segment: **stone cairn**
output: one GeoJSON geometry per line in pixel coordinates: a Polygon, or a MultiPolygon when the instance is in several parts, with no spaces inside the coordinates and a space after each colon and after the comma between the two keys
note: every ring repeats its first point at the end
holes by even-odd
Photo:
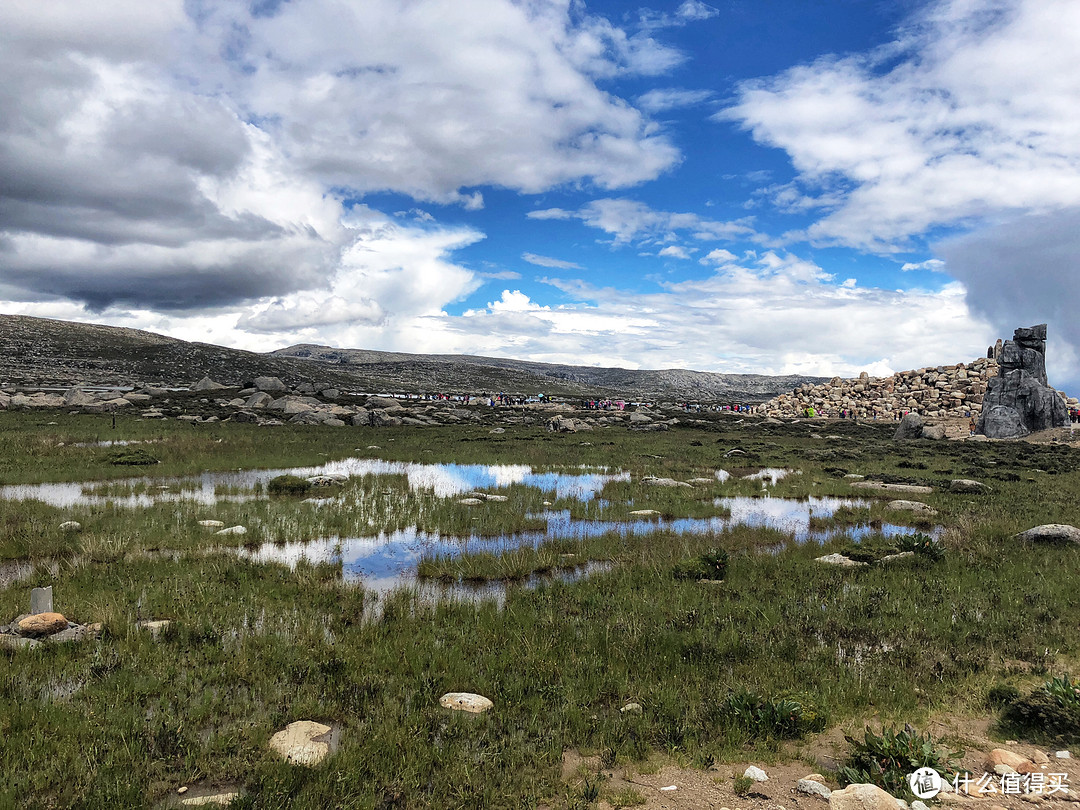
{"type": "Polygon", "coordinates": [[[1067,400],[1065,396],[1048,385],[1045,367],[1045,357],[1047,324],[1040,324],[1035,326],[1015,329],[1013,339],[993,349],[998,356],[999,374],[989,381],[988,390],[983,399],[977,432],[991,438],[1013,438],[1026,435],[1031,432],[1069,425],[1068,407],[1075,407],[1075,400],[1067,400]]]}
{"type": "Polygon", "coordinates": [[[994,357],[985,357],[968,363],[924,368],[899,372],[889,377],[870,377],[865,371],[856,379],[835,378],[824,384],[806,384],[790,393],[780,395],[760,406],[758,412],[766,416],[794,418],[805,416],[808,408],[812,407],[818,416],[839,417],[842,410],[863,419],[898,420],[908,413],[914,412],[926,417],[945,419],[968,418],[979,411],[990,381],[998,375],[998,363],[994,357]]]}

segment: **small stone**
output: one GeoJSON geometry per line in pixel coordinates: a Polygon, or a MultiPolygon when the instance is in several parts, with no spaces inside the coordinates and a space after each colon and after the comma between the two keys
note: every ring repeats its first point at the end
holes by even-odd
{"type": "Polygon", "coordinates": [[[1049,758],[1046,753],[1040,751],[1036,751],[1032,758],[1033,762],[1038,765],[1044,765],[1050,762],[1049,758]]]}
{"type": "Polygon", "coordinates": [[[238,525],[218,530],[214,535],[245,535],[247,532],[246,526],[238,525]]]}
{"type": "Polygon", "coordinates": [[[1070,751],[1066,750],[1060,750],[1055,753],[1055,757],[1058,759],[1070,759],[1071,755],[1070,751]]]}
{"type": "Polygon", "coordinates": [[[483,696],[472,693],[463,693],[451,692],[443,695],[440,699],[440,705],[448,709],[477,714],[483,713],[493,708],[493,701],[483,696]]]}
{"type": "Polygon", "coordinates": [[[651,509],[642,509],[640,510],[634,510],[629,512],[630,515],[637,516],[656,516],[661,515],[659,511],[651,509]]]}
{"type": "Polygon", "coordinates": [[[285,729],[274,734],[269,741],[270,748],[291,764],[313,766],[322,761],[330,752],[332,737],[332,727],[312,721],[300,720],[289,724],[285,729]]]}
{"type": "MultiPolygon", "coordinates": [[[[831,810],[897,810],[896,799],[880,787],[869,784],[852,784],[842,790],[832,791],[829,800],[831,810]]],[[[938,794],[940,796],[949,794],[938,794]]]]}
{"type": "Polygon", "coordinates": [[[949,491],[954,493],[983,494],[991,492],[992,488],[980,482],[969,479],[954,479],[950,481],[949,491]]]}
{"type": "Polygon", "coordinates": [[[918,514],[924,514],[929,516],[933,516],[938,514],[936,510],[921,502],[905,500],[893,500],[886,505],[886,509],[892,511],[909,511],[918,514]]]}
{"type": "Polygon", "coordinates": [[[638,703],[632,702],[623,706],[620,710],[621,713],[628,714],[641,714],[643,710],[642,706],[638,703]]]}
{"type": "Polygon", "coordinates": [[[911,810],[929,810],[928,806],[920,800],[917,799],[911,802],[911,810]]]}
{"type": "Polygon", "coordinates": [[[200,796],[185,797],[179,800],[181,806],[189,807],[215,805],[222,806],[228,806],[241,795],[237,792],[226,792],[222,793],[200,796]]]}
{"type": "Polygon", "coordinates": [[[462,498],[457,501],[460,505],[474,506],[472,505],[479,505],[483,503],[482,499],[476,498],[462,498]]]}
{"type": "Polygon", "coordinates": [[[816,796],[826,800],[830,798],[832,791],[816,779],[804,778],[797,781],[796,790],[799,792],[807,795],[816,796]]]}
{"type": "Polygon", "coordinates": [[[190,789],[186,786],[182,786],[177,789],[177,793],[181,795],[185,793],[190,789]]]}
{"type": "Polygon", "coordinates": [[[1029,773],[1035,770],[1034,764],[1027,758],[1006,749],[997,748],[991,751],[983,765],[985,771],[997,773],[1001,775],[1014,772],[1029,773]],[[997,770],[1003,765],[1011,770],[1001,772],[997,770]]]}
{"type": "Polygon", "coordinates": [[[136,627],[149,631],[153,639],[158,639],[163,632],[172,624],[171,620],[143,620],[136,622],[136,627]]]}
{"type": "Polygon", "coordinates": [[[868,563],[853,560],[839,553],[828,554],[814,559],[816,561],[825,564],[835,565],[841,567],[853,568],[858,567],[867,567],[868,563]]]}
{"type": "Polygon", "coordinates": [[[744,778],[749,778],[756,782],[763,782],[768,781],[769,777],[764,770],[755,766],[748,766],[743,774],[744,778]]]}
{"type": "Polygon", "coordinates": [[[18,630],[21,635],[32,638],[52,635],[66,629],[68,625],[67,619],[61,614],[52,612],[27,616],[18,622],[18,630]]]}
{"type": "Polygon", "coordinates": [[[217,529],[222,528],[226,525],[221,521],[207,519],[209,520],[199,520],[198,525],[205,528],[213,528],[217,529]]]}
{"type": "Polygon", "coordinates": [[[668,792],[677,791],[677,785],[670,785],[668,786],[660,787],[659,790],[661,791],[668,792]]]}
{"type": "Polygon", "coordinates": [[[66,532],[78,532],[82,530],[82,525],[76,521],[65,521],[58,526],[58,530],[66,532]]]}
{"type": "Polygon", "coordinates": [[[999,776],[1018,773],[1015,769],[1008,765],[1000,762],[999,764],[995,765],[993,769],[994,773],[999,776]]]}
{"type": "Polygon", "coordinates": [[[53,591],[52,586],[34,588],[31,591],[31,603],[30,614],[53,613],[53,591]]]}

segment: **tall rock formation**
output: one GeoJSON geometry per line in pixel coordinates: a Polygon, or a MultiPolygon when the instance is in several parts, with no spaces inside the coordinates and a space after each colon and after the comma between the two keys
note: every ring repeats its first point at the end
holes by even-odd
{"type": "Polygon", "coordinates": [[[1015,438],[1036,431],[1068,425],[1068,412],[1064,396],[1048,385],[1045,367],[1046,323],[1030,327],[1016,329],[1012,340],[1004,342],[1000,352],[998,376],[989,381],[988,389],[984,396],[977,432],[992,438],[1015,438]]]}

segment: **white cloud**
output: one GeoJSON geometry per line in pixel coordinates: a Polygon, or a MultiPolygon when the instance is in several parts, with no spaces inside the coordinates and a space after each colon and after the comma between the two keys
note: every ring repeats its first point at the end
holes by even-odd
{"type": "Polygon", "coordinates": [[[547,268],[568,269],[582,269],[581,265],[576,263],[527,252],[522,254],[522,259],[531,264],[547,268]]]}
{"type": "Polygon", "coordinates": [[[714,96],[713,92],[709,90],[695,90],[672,88],[651,90],[638,97],[637,102],[639,107],[650,113],[656,113],[678,108],[694,106],[709,100],[714,96]]]}
{"type": "Polygon", "coordinates": [[[865,55],[824,58],[769,79],[742,83],[736,103],[720,116],[741,122],[762,143],[788,151],[802,183],[833,209],[807,230],[811,239],[885,251],[941,224],[963,224],[974,218],[1019,211],[1045,212],[1080,203],[1080,72],[1075,70],[1074,54],[1080,51],[1080,5],[1071,0],[940,0],[930,4],[890,47],[865,55]]]}
{"type": "Polygon", "coordinates": [[[527,217],[537,219],[578,219],[613,236],[615,245],[623,245],[637,240],[672,241],[678,231],[690,231],[693,238],[701,240],[715,240],[757,238],[757,234],[752,226],[753,219],[748,217],[732,221],[709,220],[694,213],[679,213],[654,210],[644,203],[626,198],[605,198],[592,201],[577,211],[568,211],[557,208],[530,212],[527,217]]]}
{"type": "Polygon", "coordinates": [[[714,249],[699,261],[702,265],[715,264],[720,265],[736,261],[737,257],[731,252],[725,249],[714,249]]]}
{"type": "Polygon", "coordinates": [[[929,259],[924,261],[915,263],[909,262],[903,264],[901,270],[906,272],[916,270],[927,270],[933,272],[945,272],[945,262],[938,259],[929,259]]]}
{"type": "Polygon", "coordinates": [[[671,245],[660,250],[658,254],[661,257],[669,257],[687,260],[689,260],[691,257],[687,249],[681,246],[671,245]]]}
{"type": "Polygon", "coordinates": [[[719,10],[699,0],[685,0],[676,11],[676,16],[687,21],[698,21],[712,18],[719,15],[719,10]]]}

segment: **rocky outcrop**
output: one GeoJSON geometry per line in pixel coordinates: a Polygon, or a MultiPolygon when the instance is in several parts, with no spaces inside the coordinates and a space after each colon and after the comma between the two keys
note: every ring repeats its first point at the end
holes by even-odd
{"type": "Polygon", "coordinates": [[[1046,323],[1035,326],[1015,329],[1013,340],[1004,341],[1000,354],[998,375],[989,381],[988,389],[984,397],[977,432],[991,438],[1017,438],[1035,431],[1068,425],[1068,410],[1064,396],[1048,385],[1045,367],[1046,323]]]}
{"type": "MultiPolygon", "coordinates": [[[[839,417],[842,411],[859,418],[896,420],[911,412],[932,418],[966,418],[981,407],[990,380],[996,377],[999,367],[993,358],[979,358],[969,363],[924,368],[899,372],[888,377],[871,377],[865,372],[855,379],[834,378],[827,383],[816,385],[808,384],[768,401],[758,408],[758,413],[771,417],[801,418],[812,408],[817,416],[839,417]]],[[[909,438],[920,438],[921,432],[909,438]]]]}

